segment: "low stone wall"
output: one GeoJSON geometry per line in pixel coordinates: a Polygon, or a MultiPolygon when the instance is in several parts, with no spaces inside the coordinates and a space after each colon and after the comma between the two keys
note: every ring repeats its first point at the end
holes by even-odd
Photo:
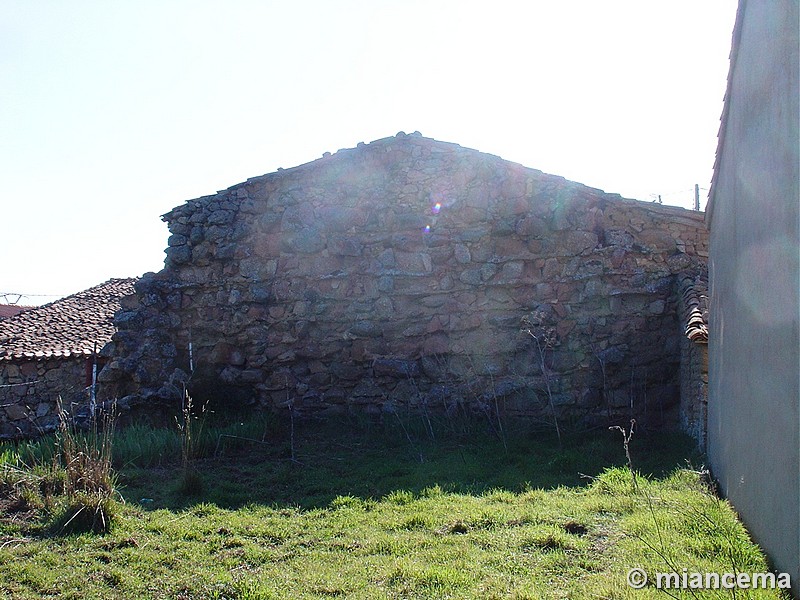
{"type": "Polygon", "coordinates": [[[485,154],[413,135],[401,135],[333,154],[303,166],[259,177],[211,196],[185,203],[164,216],[171,231],[165,269],[136,283],[137,296],[123,302],[108,366],[101,375],[106,394],[138,399],[179,398],[184,381],[196,394],[238,399],[267,407],[336,412],[355,408],[379,413],[411,408],[422,410],[500,410],[533,418],[610,419],[632,416],[654,423],[675,418],[679,394],[680,337],[676,323],[675,275],[707,259],[707,234],[701,213],[624,199],[485,154]]]}
{"type": "Polygon", "coordinates": [[[71,415],[88,406],[89,393],[86,389],[86,357],[82,356],[66,357],[12,361],[0,361],[0,439],[7,439],[36,436],[41,433],[52,431],[58,426],[57,403],[59,396],[65,409],[71,415]]]}

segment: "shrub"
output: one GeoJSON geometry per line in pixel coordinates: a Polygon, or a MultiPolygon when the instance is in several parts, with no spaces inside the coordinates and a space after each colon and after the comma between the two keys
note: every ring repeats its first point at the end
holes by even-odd
{"type": "MultiPolygon", "coordinates": [[[[64,475],[63,485],[66,496],[65,506],[52,525],[56,533],[78,533],[85,532],[104,533],[110,531],[115,513],[114,508],[115,477],[112,467],[112,447],[115,416],[112,410],[100,424],[94,419],[92,430],[88,433],[78,432],[58,401],[58,412],[60,421],[56,443],[57,453],[53,462],[53,472],[63,467],[64,475]]],[[[56,482],[57,478],[53,477],[51,481],[56,482]]]]}
{"type": "Polygon", "coordinates": [[[116,516],[116,504],[108,494],[102,491],[89,492],[81,491],[69,496],[62,510],[57,513],[51,528],[55,534],[71,534],[90,533],[101,534],[108,533],[111,529],[116,516]]]}

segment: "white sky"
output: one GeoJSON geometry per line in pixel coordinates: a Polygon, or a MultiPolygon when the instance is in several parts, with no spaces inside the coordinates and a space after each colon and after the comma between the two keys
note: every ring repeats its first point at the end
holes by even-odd
{"type": "Polygon", "coordinates": [[[628,197],[651,200],[661,193],[665,202],[691,208],[694,184],[699,183],[704,206],[712,171],[736,7],[736,0],[368,0],[307,1],[99,0],[0,0],[0,304],[7,293],[28,294],[19,303],[38,304],[72,293],[114,277],[134,276],[162,269],[168,231],[159,216],[187,200],[209,194],[258,175],[308,162],[324,154],[405,131],[456,143],[628,197]]]}

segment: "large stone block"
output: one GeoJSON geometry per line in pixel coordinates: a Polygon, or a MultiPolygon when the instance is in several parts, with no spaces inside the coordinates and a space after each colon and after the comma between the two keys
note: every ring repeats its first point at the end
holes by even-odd
{"type": "Polygon", "coordinates": [[[6,414],[10,420],[15,421],[25,420],[28,416],[28,411],[26,407],[22,405],[18,404],[7,404],[5,407],[6,414]]]}
{"type": "Polygon", "coordinates": [[[363,244],[358,238],[351,236],[334,236],[329,239],[328,244],[328,249],[331,254],[342,256],[352,256],[356,257],[361,255],[363,250],[363,244]]]}
{"type": "Polygon", "coordinates": [[[411,378],[418,377],[421,372],[420,366],[418,361],[401,359],[385,358],[378,358],[373,363],[373,371],[376,376],[386,376],[398,378],[411,378]]]}
{"type": "Polygon", "coordinates": [[[296,231],[285,232],[281,240],[281,250],[290,253],[294,252],[304,254],[310,254],[321,251],[326,245],[326,240],[319,229],[312,227],[306,227],[296,231]]]}

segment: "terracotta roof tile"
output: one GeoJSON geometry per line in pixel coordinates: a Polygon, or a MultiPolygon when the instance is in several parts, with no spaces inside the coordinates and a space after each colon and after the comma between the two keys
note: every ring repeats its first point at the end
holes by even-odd
{"type": "Polygon", "coordinates": [[[0,304],[0,319],[4,319],[9,318],[16,315],[25,310],[33,307],[29,306],[15,305],[4,304],[0,304]]]}
{"type": "Polygon", "coordinates": [[[56,356],[91,355],[96,345],[98,351],[109,341],[114,332],[113,316],[120,308],[120,298],[134,293],[133,285],[136,278],[111,279],[97,286],[39,307],[34,307],[0,322],[0,360],[8,360],[16,358],[39,358],[56,356]]]}
{"type": "Polygon", "coordinates": [[[692,274],[684,274],[679,277],[679,291],[682,302],[682,311],[681,316],[683,320],[684,332],[687,338],[695,342],[702,343],[708,343],[708,278],[707,269],[704,268],[700,273],[692,274]]]}

